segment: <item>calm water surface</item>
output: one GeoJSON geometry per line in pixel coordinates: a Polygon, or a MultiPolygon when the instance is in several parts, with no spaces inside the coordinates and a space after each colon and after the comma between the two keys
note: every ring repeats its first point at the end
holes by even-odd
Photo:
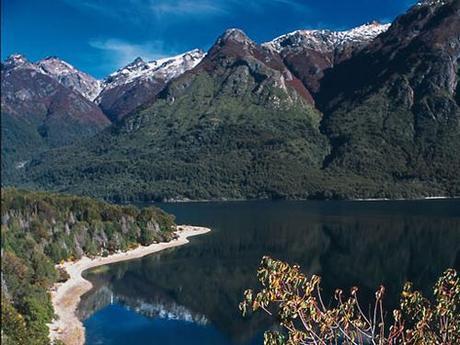
{"type": "Polygon", "coordinates": [[[237,306],[245,289],[257,286],[255,272],[262,256],[267,255],[301,265],[304,272],[320,274],[323,278],[324,294],[329,297],[335,288],[347,289],[354,285],[360,285],[361,300],[368,303],[376,287],[383,283],[387,289],[386,303],[389,309],[395,307],[402,284],[407,280],[413,281],[416,287],[428,294],[440,273],[448,267],[460,268],[460,200],[434,200],[430,201],[356,202],[246,202],[159,204],[163,209],[176,215],[178,223],[201,225],[211,227],[213,232],[192,239],[190,244],[158,253],[142,259],[101,267],[85,273],[95,286],[82,300],[79,311],[85,325],[87,345],[157,344],[168,345],[196,344],[211,345],[233,345],[262,344],[262,332],[271,326],[270,320],[261,314],[245,320],[240,316],[237,306]]]}

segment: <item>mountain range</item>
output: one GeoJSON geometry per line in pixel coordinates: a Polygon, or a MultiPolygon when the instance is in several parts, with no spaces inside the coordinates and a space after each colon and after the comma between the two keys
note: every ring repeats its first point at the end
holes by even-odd
{"type": "Polygon", "coordinates": [[[2,64],[2,183],[92,195],[114,201],[155,200],[281,198],[406,198],[441,195],[454,196],[460,194],[460,89],[458,85],[460,50],[460,6],[457,0],[419,2],[391,24],[369,23],[347,31],[299,30],[258,45],[239,29],[229,29],[221,35],[207,53],[197,49],[174,57],[147,62],[139,58],[100,81],[55,57],[50,57],[34,63],[14,54],[2,64]]]}

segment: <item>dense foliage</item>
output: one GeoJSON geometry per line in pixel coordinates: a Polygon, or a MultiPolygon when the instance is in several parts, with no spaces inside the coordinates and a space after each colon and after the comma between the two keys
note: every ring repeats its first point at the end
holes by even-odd
{"type": "Polygon", "coordinates": [[[49,148],[36,130],[33,125],[9,115],[2,111],[1,118],[2,137],[1,138],[1,172],[2,180],[6,179],[7,180],[15,175],[20,175],[21,171],[15,168],[20,164],[30,159],[35,153],[42,152],[49,148]]]}
{"type": "Polygon", "coordinates": [[[29,192],[3,188],[1,198],[1,250],[2,316],[2,344],[40,345],[49,343],[47,323],[53,319],[53,311],[48,290],[53,283],[66,277],[53,266],[63,260],[75,259],[85,255],[93,256],[130,248],[139,244],[147,245],[157,241],[170,241],[173,237],[174,221],[173,217],[154,207],[140,209],[130,206],[115,206],[94,199],[41,192],[29,192]]]}
{"type": "Polygon", "coordinates": [[[377,38],[374,42],[352,58],[337,65],[326,73],[321,82],[323,87],[317,96],[319,106],[324,114],[322,129],[331,141],[332,147],[331,153],[325,161],[325,166],[332,171],[350,172],[379,181],[399,181],[408,184],[422,184],[436,186],[452,195],[460,195],[460,180],[458,172],[460,167],[460,105],[457,92],[460,45],[450,43],[458,40],[460,2],[452,0],[440,2],[429,1],[422,6],[414,6],[404,15],[397,18],[387,32],[377,38]]]}
{"type": "MultiPolygon", "coordinates": [[[[310,107],[300,104],[285,104],[280,108],[250,93],[237,94],[221,88],[219,82],[209,76],[199,75],[191,80],[187,93],[171,96],[173,103],[166,99],[158,100],[153,106],[126,118],[120,123],[80,145],[48,151],[45,155],[32,161],[17,173],[27,175],[27,180],[20,180],[20,185],[94,196],[117,202],[186,199],[241,199],[284,198],[300,199],[313,198],[325,199],[370,198],[407,198],[434,195],[455,195],[455,191],[431,179],[401,179],[388,173],[384,164],[380,168],[376,160],[398,169],[394,163],[398,156],[390,156],[384,159],[373,152],[355,151],[363,169],[372,169],[372,174],[343,167],[325,165],[325,161],[331,157],[328,138],[319,132],[320,115],[310,107]]],[[[373,141],[366,144],[374,148],[373,141]]]]}
{"type": "MultiPolygon", "coordinates": [[[[31,162],[25,169],[30,181],[36,186],[111,199],[117,201],[131,200],[180,199],[214,199],[223,198],[240,199],[249,198],[306,197],[312,188],[313,177],[320,168],[328,149],[327,140],[319,133],[319,114],[311,107],[301,103],[289,104],[286,95],[275,89],[266,95],[247,92],[257,85],[251,77],[235,85],[241,90],[236,90],[233,81],[222,81],[223,77],[214,77],[204,74],[192,77],[187,93],[180,94],[175,88],[181,83],[171,85],[170,94],[142,112],[126,118],[120,124],[105,131],[83,145],[48,152],[45,156],[31,162]],[[275,94],[279,94],[278,104],[268,100],[275,94]],[[223,89],[222,82],[231,84],[223,89]]],[[[231,73],[229,78],[241,74],[246,66],[241,66],[231,73]]]]}
{"type": "Polygon", "coordinates": [[[51,148],[63,146],[94,134],[111,123],[97,105],[87,99],[77,91],[60,83],[46,72],[37,64],[31,62],[21,55],[14,54],[0,64],[1,80],[1,140],[2,168],[1,172],[2,182],[21,172],[20,167],[34,155],[51,148]]]}
{"type": "Polygon", "coordinates": [[[460,340],[460,278],[454,269],[447,269],[439,279],[434,288],[435,299],[432,303],[418,291],[414,291],[411,283],[406,283],[401,294],[400,309],[394,310],[392,323],[384,310],[383,303],[385,288],[381,285],[375,294],[375,304],[368,309],[361,305],[358,298],[358,287],[352,287],[349,298],[345,296],[342,290],[336,290],[335,295],[336,305],[328,305],[322,297],[320,284],[321,278],[315,275],[309,278],[300,272],[300,266],[292,265],[264,256],[258,271],[258,278],[263,290],[256,292],[246,289],[240,309],[244,315],[251,311],[263,310],[270,315],[276,312],[278,320],[285,331],[266,331],[264,338],[265,345],[336,344],[357,344],[391,345],[393,344],[418,345],[458,344],[460,340]]]}
{"type": "Polygon", "coordinates": [[[279,56],[259,46],[238,30],[230,30],[220,38],[197,67],[172,81],[152,102],[148,102],[118,123],[78,145],[47,151],[18,169],[11,165],[2,183],[96,196],[113,201],[191,199],[323,198],[409,198],[429,196],[458,196],[460,192],[460,109],[458,101],[458,55],[460,45],[456,45],[459,30],[458,1],[448,0],[441,3],[414,6],[405,15],[398,17],[389,29],[351,57],[326,70],[317,91],[312,95],[295,75],[296,68],[289,70],[279,56]]]}

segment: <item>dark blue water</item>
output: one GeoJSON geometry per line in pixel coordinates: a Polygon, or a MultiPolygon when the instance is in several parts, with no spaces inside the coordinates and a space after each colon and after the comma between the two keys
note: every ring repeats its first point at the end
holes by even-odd
{"type": "Polygon", "coordinates": [[[175,344],[231,345],[262,344],[263,331],[273,326],[272,320],[260,314],[246,320],[240,316],[237,306],[245,289],[257,287],[256,270],[262,256],[267,255],[301,265],[303,272],[322,275],[325,296],[331,296],[335,288],[349,289],[353,285],[360,286],[361,300],[370,303],[374,290],[382,283],[386,286],[387,296],[385,300],[388,311],[397,306],[399,293],[404,282],[412,280],[416,288],[429,295],[436,279],[447,267],[460,267],[460,200],[432,200],[428,201],[355,202],[248,202],[161,204],[161,207],[177,216],[177,223],[202,225],[212,227],[212,233],[193,238],[190,244],[158,253],[142,259],[114,264],[88,272],[87,276],[94,284],[94,289],[83,298],[79,311],[86,327],[87,345],[106,344],[175,344]]]}
{"type": "Polygon", "coordinates": [[[163,318],[157,317],[153,318],[144,316],[124,306],[117,304],[111,304],[94,314],[85,324],[86,328],[91,330],[87,336],[87,344],[121,345],[132,344],[151,344],[166,345],[187,344],[191,345],[214,344],[230,345],[231,343],[227,338],[212,325],[201,325],[188,321],[163,318]]]}

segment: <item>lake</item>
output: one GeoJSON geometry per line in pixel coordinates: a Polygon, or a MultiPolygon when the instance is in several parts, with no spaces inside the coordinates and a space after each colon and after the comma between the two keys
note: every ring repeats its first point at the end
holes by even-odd
{"type": "Polygon", "coordinates": [[[84,321],[87,345],[160,344],[246,345],[263,343],[263,331],[272,327],[272,321],[261,313],[245,319],[239,315],[238,304],[245,289],[257,287],[256,271],[262,256],[267,255],[300,265],[304,273],[321,275],[324,294],[329,301],[336,287],[347,291],[354,285],[359,285],[362,303],[369,304],[374,291],[382,282],[386,288],[385,304],[390,311],[396,306],[403,283],[409,279],[419,289],[428,294],[439,275],[448,267],[460,268],[460,200],[426,200],[422,201],[388,201],[368,202],[338,201],[268,201],[158,204],[161,208],[176,215],[176,223],[207,226],[213,228],[211,233],[192,238],[190,244],[161,252],[141,259],[100,267],[85,273],[86,278],[93,282],[94,288],[83,297],[79,310],[80,316],[84,321]]]}

